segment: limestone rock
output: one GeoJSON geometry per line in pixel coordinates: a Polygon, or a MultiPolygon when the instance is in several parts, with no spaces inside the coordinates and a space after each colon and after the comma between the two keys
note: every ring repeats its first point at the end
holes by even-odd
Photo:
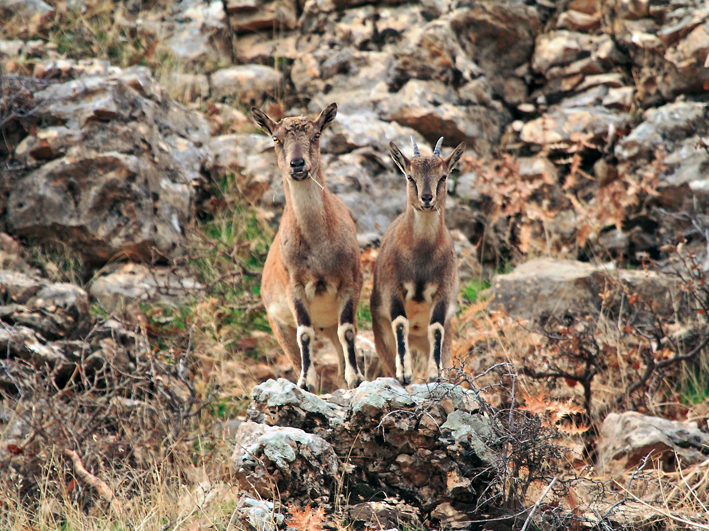
{"type": "Polygon", "coordinates": [[[279,191],[278,199],[269,194],[266,200],[272,204],[283,204],[284,200],[280,172],[278,168],[272,139],[263,135],[253,134],[236,134],[234,135],[223,135],[212,138],[210,145],[215,154],[214,170],[217,175],[224,175],[235,174],[239,179],[237,183],[241,192],[249,199],[255,201],[261,199],[271,187],[279,191]]]}
{"type": "Polygon", "coordinates": [[[611,265],[595,266],[591,264],[566,260],[535,259],[518,266],[512,273],[494,276],[491,289],[492,305],[513,317],[531,320],[552,316],[577,315],[597,315],[603,308],[609,312],[628,311],[627,301],[623,307],[624,292],[638,295],[640,302],[649,306],[638,306],[632,311],[638,311],[638,319],[652,319],[652,313],[666,317],[672,317],[676,311],[685,315],[689,311],[686,298],[682,295],[678,278],[657,273],[631,270],[617,270],[611,265]]]}
{"type": "Polygon", "coordinates": [[[276,531],[279,525],[283,524],[285,517],[281,514],[275,511],[274,503],[266,500],[257,500],[247,495],[243,500],[244,507],[247,507],[246,512],[248,514],[249,522],[256,531],[276,531]]]}
{"type": "Polygon", "coordinates": [[[627,127],[631,121],[631,117],[625,113],[615,112],[600,106],[588,107],[559,108],[524,124],[520,137],[522,141],[532,144],[544,145],[564,143],[573,144],[582,140],[587,141],[598,141],[609,138],[609,126],[618,130],[627,127]]]}
{"type": "MultiPolygon", "coordinates": [[[[266,453],[266,443],[252,441],[271,437],[262,434],[281,433],[279,441],[296,433],[303,437],[301,429],[328,442],[342,464],[353,505],[370,501],[372,493],[379,492],[394,497],[404,495],[410,508],[401,509],[415,520],[421,510],[427,511],[446,500],[466,501],[477,495],[486,468],[498,450],[494,442],[493,423],[479,412],[480,397],[473,391],[444,383],[404,387],[394,378],[381,378],[362,384],[355,390],[339,390],[331,395],[314,396],[283,380],[266,382],[254,388],[249,414],[252,419],[282,427],[272,428],[251,422],[240,425],[241,436],[237,435],[236,468],[242,462],[247,463],[239,474],[250,479],[253,485],[264,486],[277,481],[280,491],[303,488],[289,485],[295,478],[274,470],[271,462],[285,459],[286,450],[279,449],[259,468],[245,458],[248,452],[259,458],[266,453]]],[[[383,516],[387,515],[388,506],[361,505],[356,512],[358,520],[380,511],[383,516]]],[[[316,479],[322,482],[315,492],[326,492],[330,488],[329,479],[325,475],[316,479]]],[[[305,482],[310,488],[313,475],[308,470],[305,482]]]]}
{"type": "MultiPolygon", "coordinates": [[[[73,338],[87,332],[90,320],[88,295],[84,290],[72,284],[64,283],[51,283],[44,279],[15,272],[0,270],[0,294],[4,304],[0,308],[0,320],[11,325],[22,325],[42,334],[45,339],[73,338]]],[[[28,338],[30,331],[22,336],[28,338]]]]}
{"type": "Polygon", "coordinates": [[[614,60],[619,59],[618,53],[611,38],[607,35],[593,36],[577,32],[561,30],[544,34],[538,36],[531,64],[534,71],[545,75],[549,79],[568,76],[575,74],[594,74],[601,73],[605,67],[610,66],[614,60]]]}
{"type": "Polygon", "coordinates": [[[488,78],[496,94],[503,94],[505,82],[512,76],[516,76],[515,70],[529,61],[534,48],[535,38],[542,24],[540,15],[535,7],[526,5],[522,2],[508,1],[484,0],[468,7],[456,9],[448,15],[452,29],[458,36],[469,57],[478,65],[488,78]]]}
{"type": "Polygon", "coordinates": [[[675,145],[698,132],[707,131],[706,119],[709,114],[709,106],[705,103],[680,101],[656,108],[647,110],[644,115],[644,121],[632,130],[630,134],[619,141],[615,149],[615,155],[622,161],[639,158],[648,159],[653,155],[656,149],[662,148],[668,153],[672,151],[675,145]]]}
{"type": "Polygon", "coordinates": [[[709,435],[699,430],[696,423],[688,423],[647,416],[634,412],[612,413],[607,416],[602,425],[598,446],[598,461],[600,470],[610,476],[622,475],[625,470],[634,470],[646,456],[650,455],[651,462],[659,458],[662,467],[666,470],[675,470],[679,459],[679,466],[685,467],[705,461],[709,452],[709,435]]]}
{"type": "MultiPolygon", "coordinates": [[[[164,19],[150,21],[156,25],[155,36],[161,39],[173,57],[182,65],[197,67],[206,64],[215,64],[231,61],[231,44],[224,3],[220,0],[181,0],[173,4],[171,13],[164,19]]],[[[136,31],[145,31],[145,25],[136,27],[136,31]]]]}
{"type": "Polygon", "coordinates": [[[636,91],[635,87],[622,87],[620,88],[613,88],[608,91],[607,95],[604,96],[602,100],[602,105],[606,107],[623,111],[628,111],[631,107],[636,91]]]}
{"type": "Polygon", "coordinates": [[[271,380],[254,387],[251,397],[251,404],[248,411],[249,418],[255,422],[264,423],[273,426],[287,426],[304,429],[311,433],[324,434],[343,421],[346,415],[346,409],[339,405],[328,402],[311,393],[304,391],[291,382],[279,378],[279,381],[271,380]]]}
{"type": "Polygon", "coordinates": [[[589,14],[571,9],[560,15],[557,21],[557,28],[573,31],[586,32],[590,32],[600,27],[601,22],[599,14],[589,14]]]}
{"type": "Polygon", "coordinates": [[[234,471],[242,487],[249,491],[253,491],[263,497],[273,499],[279,494],[286,497],[304,496],[313,499],[334,494],[339,468],[338,459],[330,444],[318,436],[290,427],[273,427],[248,421],[240,424],[235,439],[236,446],[232,459],[234,471]]]}
{"type": "Polygon", "coordinates": [[[168,86],[171,96],[181,102],[186,103],[203,100],[207,98],[210,90],[209,81],[206,75],[202,74],[194,74],[174,73],[169,76],[168,86]]]}
{"type": "Polygon", "coordinates": [[[379,108],[384,118],[416,130],[422,134],[430,144],[435,144],[440,137],[444,136],[444,145],[453,147],[464,141],[482,155],[488,155],[494,145],[498,142],[505,125],[509,120],[509,116],[500,105],[497,109],[493,103],[486,105],[456,105],[458,99],[455,93],[440,83],[411,80],[396,94],[382,101],[379,108]]]}
{"type": "Polygon", "coordinates": [[[271,67],[260,65],[243,65],[218,70],[211,75],[210,82],[212,95],[215,99],[233,97],[245,104],[259,106],[269,97],[274,99],[278,94],[282,81],[282,74],[271,67]]]}
{"type": "Polygon", "coordinates": [[[175,304],[190,291],[199,290],[205,287],[190,276],[181,275],[177,272],[167,268],[159,267],[148,268],[142,265],[129,263],[120,265],[114,270],[95,279],[91,284],[89,291],[92,297],[96,298],[103,308],[109,312],[114,312],[125,307],[132,302],[160,302],[168,304],[175,304]]]}
{"type": "Polygon", "coordinates": [[[415,139],[423,144],[425,140],[414,130],[397,124],[382,121],[373,116],[365,114],[345,114],[339,111],[337,117],[330,127],[332,135],[324,135],[321,141],[321,150],[325,153],[345,153],[358,148],[368,147],[375,149],[382,149],[382,145],[387,147],[389,142],[395,142],[401,147],[411,144],[409,138],[412,134],[415,139]]]}
{"type": "Polygon", "coordinates": [[[396,59],[396,67],[399,72],[399,77],[403,79],[416,78],[426,80],[435,80],[450,84],[461,78],[466,81],[471,81],[482,73],[479,67],[469,60],[460,45],[448,21],[444,20],[435,20],[422,27],[415,27],[406,33],[406,38],[395,55],[396,59]]]}
{"type": "Polygon", "coordinates": [[[709,10],[701,2],[691,7],[672,4],[658,11],[647,2],[624,2],[617,0],[608,5],[612,32],[617,40],[627,46],[633,66],[633,75],[637,82],[639,99],[645,107],[671,101],[679,94],[703,93],[709,78],[709,72],[704,65],[709,51],[709,10]]]}
{"type": "Polygon", "coordinates": [[[294,0],[273,0],[269,1],[257,0],[228,0],[225,2],[231,28],[238,33],[245,33],[262,30],[291,30],[295,28],[298,20],[298,3],[294,0]]]}
{"type": "Polygon", "coordinates": [[[34,95],[39,105],[35,114],[39,124],[17,147],[13,155],[16,160],[25,164],[24,170],[9,172],[4,166],[0,171],[0,183],[8,192],[5,221],[9,233],[42,241],[62,241],[82,256],[90,264],[101,264],[115,257],[143,259],[151,257],[154,250],[166,255],[179,253],[183,227],[191,218],[196,187],[204,177],[204,171],[211,166],[212,154],[208,147],[208,125],[202,117],[181,107],[164,95],[145,68],[135,68],[110,77],[89,77],[51,85],[34,95]]]}
{"type": "Polygon", "coordinates": [[[235,44],[235,56],[237,61],[241,64],[249,64],[253,63],[268,64],[274,57],[277,61],[281,59],[293,61],[299,57],[306,51],[313,51],[314,46],[308,46],[306,36],[301,37],[295,32],[284,36],[280,36],[273,38],[261,34],[245,35],[239,37],[235,44]],[[299,43],[306,43],[304,49],[299,49],[299,43]]]}

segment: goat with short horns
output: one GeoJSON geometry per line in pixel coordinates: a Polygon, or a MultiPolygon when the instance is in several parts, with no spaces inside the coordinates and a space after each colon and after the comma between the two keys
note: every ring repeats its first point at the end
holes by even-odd
{"type": "Polygon", "coordinates": [[[407,206],[405,211],[391,223],[384,235],[374,270],[374,284],[371,296],[371,309],[376,349],[386,371],[407,385],[413,377],[412,349],[428,357],[428,380],[439,380],[443,369],[450,367],[452,333],[450,321],[455,312],[459,283],[456,255],[451,235],[445,224],[445,205],[447,194],[447,178],[460,160],[466,145],[462,143],[445,159],[439,156],[443,139],[438,140],[432,157],[423,157],[412,136],[414,156],[410,161],[393,142],[389,144],[392,158],[407,180],[407,206]]]}
{"type": "Polygon", "coordinates": [[[323,132],[336,117],[337,105],[333,102],[315,119],[304,117],[290,117],[276,122],[258,108],[252,108],[252,115],[257,124],[272,137],[285,188],[286,201],[278,232],[268,254],[263,273],[261,293],[275,337],[300,371],[298,386],[315,391],[317,379],[311,355],[316,328],[329,338],[337,349],[340,383],[343,376],[347,386],[353,389],[364,379],[357,365],[355,346],[357,329],[356,316],[363,280],[355,225],[344,203],[326,187],[321,166],[320,139],[323,132]]]}

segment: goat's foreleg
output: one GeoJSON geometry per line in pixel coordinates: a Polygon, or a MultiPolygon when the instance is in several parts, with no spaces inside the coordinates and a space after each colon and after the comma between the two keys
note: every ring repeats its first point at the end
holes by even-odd
{"type": "Polygon", "coordinates": [[[292,297],[292,303],[297,325],[296,337],[300,351],[301,359],[301,373],[297,384],[300,388],[308,390],[313,393],[316,389],[317,379],[317,374],[312,363],[311,355],[315,332],[313,328],[304,293],[295,293],[292,297]]]}
{"type": "Polygon", "coordinates": [[[390,316],[392,324],[392,329],[396,343],[396,376],[399,381],[405,385],[410,383],[413,375],[412,362],[412,357],[409,345],[409,323],[403,302],[400,298],[394,297],[391,302],[390,316]]]}
{"type": "Polygon", "coordinates": [[[429,381],[435,381],[440,379],[442,366],[441,359],[442,350],[444,346],[445,336],[445,321],[448,308],[448,301],[447,297],[441,297],[439,301],[434,305],[428,329],[428,336],[430,348],[430,352],[428,364],[428,377],[429,381]]]}
{"type": "Polygon", "coordinates": [[[348,388],[352,389],[357,387],[364,379],[357,363],[355,345],[356,334],[355,317],[355,301],[353,295],[346,295],[342,300],[339,311],[338,325],[337,334],[344,353],[344,377],[348,388]]]}

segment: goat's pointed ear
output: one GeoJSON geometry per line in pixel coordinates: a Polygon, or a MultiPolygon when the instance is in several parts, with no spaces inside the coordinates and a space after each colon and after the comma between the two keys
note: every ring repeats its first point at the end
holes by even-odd
{"type": "Polygon", "coordinates": [[[256,123],[259,127],[270,135],[272,135],[277,125],[278,124],[265,113],[256,107],[252,107],[251,110],[252,117],[256,123]]]}
{"type": "Polygon", "coordinates": [[[390,149],[390,153],[393,160],[399,169],[407,176],[407,173],[410,161],[400,150],[392,141],[389,145],[390,149]]]}
{"type": "Polygon", "coordinates": [[[457,165],[466,147],[465,142],[461,142],[455,149],[444,161],[446,165],[449,172],[453,170],[457,165]]]}
{"type": "Polygon", "coordinates": [[[320,132],[324,131],[335,118],[336,117],[338,108],[336,103],[333,102],[326,107],[321,113],[317,120],[317,125],[320,131],[320,132]]]}

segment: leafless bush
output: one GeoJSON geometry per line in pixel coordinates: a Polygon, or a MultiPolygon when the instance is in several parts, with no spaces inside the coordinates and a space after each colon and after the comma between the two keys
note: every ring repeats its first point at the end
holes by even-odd
{"type": "Polygon", "coordinates": [[[76,364],[39,365],[9,357],[0,360],[0,372],[3,384],[0,405],[5,416],[16,428],[17,439],[5,440],[7,452],[0,455],[0,499],[18,500],[31,506],[42,490],[47,491],[47,479],[56,486],[57,493],[64,489],[70,493],[80,508],[85,510],[103,500],[116,510],[114,499],[130,495],[143,476],[149,475],[152,467],[164,460],[189,462],[189,455],[184,449],[186,435],[193,431],[201,414],[210,402],[201,399],[190,382],[190,345],[172,358],[154,356],[143,334],[128,331],[115,321],[98,322],[84,342],[84,347],[76,364]],[[57,470],[47,470],[48,463],[55,463],[57,470]]]}

